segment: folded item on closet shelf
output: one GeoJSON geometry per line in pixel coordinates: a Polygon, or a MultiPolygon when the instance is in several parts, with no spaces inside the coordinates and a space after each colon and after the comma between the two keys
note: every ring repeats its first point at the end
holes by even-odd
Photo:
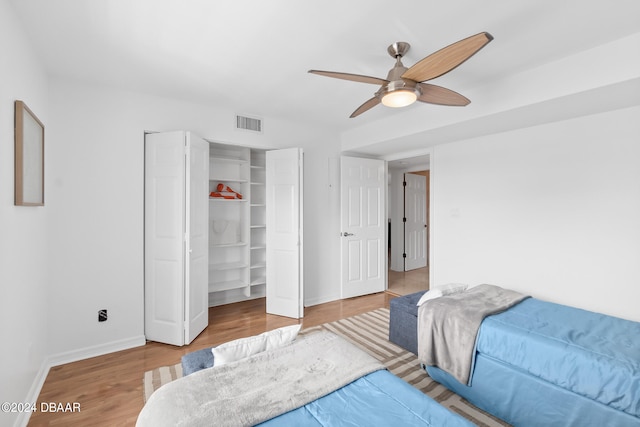
{"type": "Polygon", "coordinates": [[[217,192],[211,192],[209,196],[211,198],[217,198],[232,199],[236,199],[236,195],[232,193],[224,192],[225,193],[217,192]]]}
{"type": "Polygon", "coordinates": [[[217,186],[217,192],[226,192],[234,194],[238,199],[243,199],[242,194],[241,194],[237,192],[227,185],[223,184],[224,183],[219,183],[217,186]]]}

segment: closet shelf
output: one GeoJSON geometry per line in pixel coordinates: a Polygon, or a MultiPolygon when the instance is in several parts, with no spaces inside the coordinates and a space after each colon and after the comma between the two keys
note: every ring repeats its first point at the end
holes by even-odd
{"type": "Polygon", "coordinates": [[[216,248],[223,248],[240,247],[245,246],[248,244],[245,242],[236,242],[238,243],[220,244],[211,244],[211,247],[216,248]]]}
{"type": "Polygon", "coordinates": [[[255,286],[262,285],[266,284],[266,277],[258,277],[260,278],[256,278],[251,281],[250,286],[255,286]]]}
{"type": "Polygon", "coordinates": [[[247,268],[248,264],[244,262],[228,262],[230,263],[209,264],[210,270],[217,271],[230,270],[247,268]]]}
{"type": "Polygon", "coordinates": [[[237,289],[245,288],[249,285],[247,283],[237,280],[231,280],[233,281],[217,282],[210,282],[208,288],[209,292],[219,292],[237,289]]]}
{"type": "Polygon", "coordinates": [[[228,199],[217,197],[209,197],[209,201],[219,202],[224,203],[246,203],[249,201],[246,199],[228,199]]]}
{"type": "Polygon", "coordinates": [[[249,163],[249,161],[241,158],[227,157],[214,156],[210,159],[214,162],[224,163],[239,164],[245,164],[249,163]]]}
{"type": "Polygon", "coordinates": [[[210,176],[209,181],[225,182],[244,183],[250,182],[248,181],[250,180],[236,177],[211,177],[210,176]]]}
{"type": "Polygon", "coordinates": [[[266,266],[266,262],[262,262],[260,263],[256,263],[251,265],[250,268],[252,269],[265,268],[266,266]]]}

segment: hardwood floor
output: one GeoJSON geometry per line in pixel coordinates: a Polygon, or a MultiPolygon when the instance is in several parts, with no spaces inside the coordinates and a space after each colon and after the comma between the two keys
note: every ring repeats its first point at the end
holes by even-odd
{"type": "Polygon", "coordinates": [[[429,289],[429,271],[427,267],[417,269],[404,272],[400,272],[389,270],[388,275],[388,291],[397,295],[405,295],[429,289]]]}
{"type": "MultiPolygon", "coordinates": [[[[234,339],[257,334],[280,327],[299,323],[297,320],[265,314],[265,299],[244,302],[209,308],[209,326],[189,346],[179,347],[152,342],[140,347],[109,354],[51,368],[40,394],[37,404],[38,411],[32,414],[28,426],[133,426],[143,405],[142,379],[145,371],[164,366],[178,363],[184,354],[234,339]],[[75,402],[80,405],[80,412],[39,412],[43,402],[73,406],[75,402]]],[[[383,307],[389,307],[389,301],[395,296],[385,292],[305,308],[305,316],[302,320],[303,329],[383,307]]]]}

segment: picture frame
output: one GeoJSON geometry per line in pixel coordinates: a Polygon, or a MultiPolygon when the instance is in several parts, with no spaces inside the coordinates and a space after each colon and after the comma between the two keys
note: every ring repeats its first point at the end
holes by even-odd
{"type": "Polygon", "coordinates": [[[44,206],[44,125],[22,100],[15,100],[15,206],[44,206]]]}

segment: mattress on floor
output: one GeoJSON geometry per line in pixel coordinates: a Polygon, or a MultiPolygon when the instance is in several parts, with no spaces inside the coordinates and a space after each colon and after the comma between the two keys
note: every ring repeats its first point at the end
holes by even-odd
{"type": "Polygon", "coordinates": [[[516,427],[601,427],[605,426],[626,427],[640,427],[640,419],[549,383],[516,368],[478,354],[476,360],[473,385],[470,387],[459,382],[449,374],[432,365],[426,368],[429,375],[436,381],[444,385],[473,404],[516,427]]]}
{"type": "Polygon", "coordinates": [[[530,298],[504,312],[487,318],[483,322],[477,338],[477,353],[576,394],[636,417],[640,417],[640,323],[530,298]]]}
{"type": "Polygon", "coordinates": [[[286,413],[260,424],[265,427],[298,426],[419,426],[444,427],[473,427],[471,423],[464,418],[450,411],[401,379],[385,370],[380,370],[367,375],[329,394],[295,410],[286,413]]]}

